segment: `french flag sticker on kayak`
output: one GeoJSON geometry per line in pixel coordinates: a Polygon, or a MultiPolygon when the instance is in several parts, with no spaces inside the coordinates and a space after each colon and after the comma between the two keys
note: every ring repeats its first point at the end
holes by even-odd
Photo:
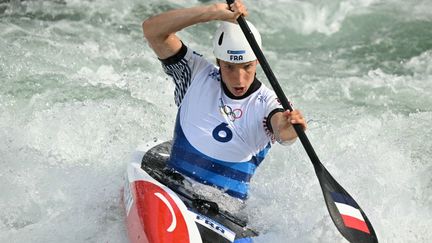
{"type": "Polygon", "coordinates": [[[346,227],[354,229],[370,234],[368,227],[356,202],[350,198],[345,196],[342,194],[335,192],[331,192],[331,195],[340,214],[342,218],[343,222],[346,227]]]}

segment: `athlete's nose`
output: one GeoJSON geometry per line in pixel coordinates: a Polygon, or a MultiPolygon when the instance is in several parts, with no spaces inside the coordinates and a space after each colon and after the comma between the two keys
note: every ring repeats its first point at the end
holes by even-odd
{"type": "Polygon", "coordinates": [[[232,79],[233,77],[234,84],[239,85],[241,85],[246,79],[247,74],[246,71],[241,68],[237,68],[233,71],[232,75],[233,73],[232,79]]]}

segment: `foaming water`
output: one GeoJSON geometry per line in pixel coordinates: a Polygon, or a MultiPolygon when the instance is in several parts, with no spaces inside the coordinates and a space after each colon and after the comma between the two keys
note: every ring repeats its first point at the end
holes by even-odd
{"type": "MultiPolygon", "coordinates": [[[[61,0],[57,1],[0,1],[0,164],[2,168],[0,175],[0,242],[127,242],[123,211],[120,201],[120,191],[128,159],[135,147],[150,140],[163,141],[171,139],[176,110],[173,100],[173,86],[163,73],[158,61],[142,38],[141,21],[152,14],[176,7],[195,6],[198,1],[90,1],[61,0]]],[[[381,242],[430,242],[432,238],[429,228],[432,224],[432,167],[429,160],[432,154],[432,99],[432,54],[431,1],[370,0],[354,1],[296,1],[292,0],[264,1],[247,1],[251,19],[262,33],[265,54],[288,97],[307,116],[309,123],[308,135],[322,162],[336,179],[359,203],[370,219],[381,242]]],[[[300,143],[287,147],[274,145],[269,156],[258,170],[252,181],[250,197],[242,213],[249,215],[250,224],[261,232],[256,242],[344,242],[328,215],[312,165],[300,143]]],[[[211,58],[211,36],[217,24],[209,23],[188,29],[180,34],[188,45],[211,58]]],[[[234,204],[226,200],[223,208],[232,208],[234,204]]],[[[260,70],[259,77],[266,82],[260,70]]]]}

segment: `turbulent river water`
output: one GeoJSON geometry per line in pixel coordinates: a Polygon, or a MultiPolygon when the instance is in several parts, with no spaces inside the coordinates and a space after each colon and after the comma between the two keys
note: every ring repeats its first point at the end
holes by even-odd
{"type": "MultiPolygon", "coordinates": [[[[176,111],[173,98],[173,85],[163,72],[157,59],[142,37],[141,25],[142,19],[169,9],[207,4],[215,1],[173,0],[123,0],[66,0],[36,1],[0,0],[0,242],[128,242],[120,194],[128,158],[137,145],[150,140],[163,141],[171,139],[176,111]]],[[[357,201],[369,217],[381,242],[432,242],[432,121],[432,2],[428,0],[306,0],[278,0],[270,1],[244,0],[250,12],[248,19],[256,25],[263,37],[263,50],[284,91],[297,108],[302,110],[309,122],[308,136],[322,162],[337,180],[357,201]]],[[[327,212],[313,168],[301,144],[297,143],[289,147],[275,146],[252,180],[250,197],[246,206],[251,226],[262,232],[255,242],[345,242],[334,226],[327,212]]],[[[213,60],[210,40],[218,23],[211,22],[189,28],[179,34],[187,45],[213,60]]],[[[263,82],[268,82],[260,70],[258,75],[263,82]]]]}

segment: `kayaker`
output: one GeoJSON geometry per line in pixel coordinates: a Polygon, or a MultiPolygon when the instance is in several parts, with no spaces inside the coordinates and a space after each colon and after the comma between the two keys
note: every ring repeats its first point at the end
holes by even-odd
{"type": "MultiPolygon", "coordinates": [[[[168,166],[173,169],[199,182],[216,187],[237,198],[246,199],[250,180],[256,169],[266,155],[272,144],[276,141],[282,144],[292,143],[297,136],[292,124],[300,124],[305,130],[307,125],[301,112],[297,110],[291,112],[283,110],[274,92],[256,78],[256,69],[259,63],[236,21],[240,15],[248,16],[247,9],[241,0],[229,5],[222,3],[172,10],[151,17],[144,21],[142,26],[145,38],[160,60],[165,72],[174,79],[175,87],[175,103],[179,107],[175,127],[172,150],[168,166]],[[222,22],[216,31],[213,42],[213,52],[216,58],[216,65],[207,60],[180,40],[176,32],[193,25],[217,20],[222,22]]],[[[247,22],[260,46],[261,38],[255,27],[249,22],[247,22]]]]}

